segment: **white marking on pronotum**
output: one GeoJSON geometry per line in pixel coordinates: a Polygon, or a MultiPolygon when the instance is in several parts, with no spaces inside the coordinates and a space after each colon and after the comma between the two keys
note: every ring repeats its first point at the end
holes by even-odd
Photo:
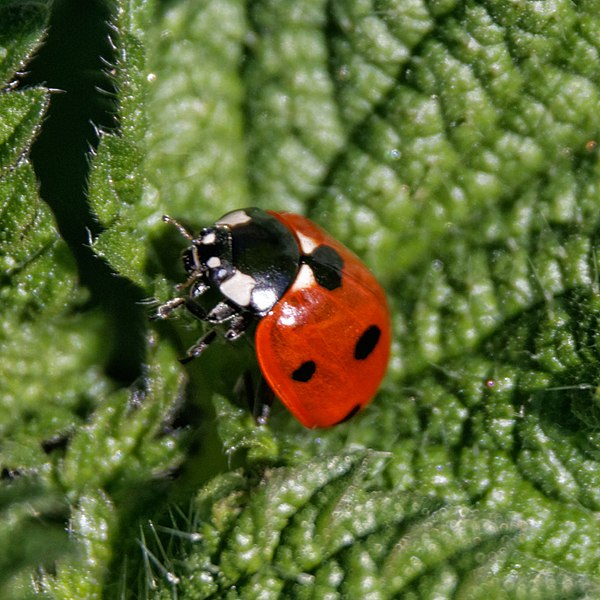
{"type": "Polygon", "coordinates": [[[216,236],[214,232],[210,232],[208,233],[202,237],[201,242],[206,245],[210,245],[215,243],[216,241],[216,236]]]}
{"type": "Polygon", "coordinates": [[[292,291],[309,288],[317,285],[313,272],[310,266],[306,264],[302,264],[299,270],[295,280],[291,288],[292,291]]]}
{"type": "Polygon", "coordinates": [[[273,307],[276,302],[278,298],[274,290],[267,288],[255,288],[252,293],[252,301],[255,307],[260,311],[265,311],[273,307]]]}
{"type": "Polygon", "coordinates": [[[216,268],[221,266],[221,261],[219,257],[213,256],[206,261],[206,265],[210,268],[216,268]]]}
{"type": "Polygon", "coordinates": [[[220,291],[228,298],[240,306],[247,306],[251,303],[252,293],[256,284],[256,280],[252,277],[238,271],[231,276],[231,277],[220,284],[220,291]]]}
{"type": "Polygon", "coordinates": [[[218,226],[226,226],[233,227],[247,223],[252,219],[244,210],[238,210],[227,214],[217,221],[216,224],[218,226]]]}
{"type": "Polygon", "coordinates": [[[302,253],[306,255],[310,255],[318,246],[317,242],[313,239],[306,235],[296,231],[295,233],[298,238],[302,252],[302,253]]]}

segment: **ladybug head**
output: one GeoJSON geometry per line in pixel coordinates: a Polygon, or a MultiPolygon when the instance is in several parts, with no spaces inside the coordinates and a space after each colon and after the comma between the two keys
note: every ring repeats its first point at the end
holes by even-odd
{"type": "Polygon", "coordinates": [[[203,228],[199,234],[192,242],[192,246],[185,250],[183,254],[183,262],[186,272],[191,275],[201,273],[207,282],[217,286],[223,281],[229,278],[233,274],[231,236],[227,228],[220,227],[203,228]]]}

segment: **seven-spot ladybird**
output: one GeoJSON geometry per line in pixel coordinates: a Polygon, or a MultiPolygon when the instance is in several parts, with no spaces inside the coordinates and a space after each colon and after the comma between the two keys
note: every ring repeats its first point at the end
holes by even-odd
{"type": "MultiPolygon", "coordinates": [[[[165,318],[177,307],[184,306],[198,319],[213,324],[227,323],[224,337],[228,340],[238,339],[251,325],[255,325],[255,350],[262,374],[274,393],[303,425],[310,428],[331,426],[346,420],[370,402],[386,372],[391,342],[390,320],[385,293],[373,275],[355,255],[307,218],[294,214],[246,208],[230,212],[195,236],[171,218],[164,217],[165,221],[173,223],[192,245],[184,251],[183,262],[189,278],[179,289],[190,288],[189,295],[174,298],[158,308],[155,318],[165,318]],[[201,296],[211,289],[217,292],[217,303],[207,312],[201,305],[201,296]]],[[[213,328],[189,349],[183,363],[199,356],[217,336],[213,328]]]]}

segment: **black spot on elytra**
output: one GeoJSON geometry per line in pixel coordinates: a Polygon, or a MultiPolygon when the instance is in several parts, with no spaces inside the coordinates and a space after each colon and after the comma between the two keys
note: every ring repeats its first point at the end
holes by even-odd
{"type": "Polygon", "coordinates": [[[312,359],[301,364],[297,369],[293,371],[292,375],[292,379],[296,381],[304,383],[310,381],[314,374],[316,370],[316,363],[312,359]]]}
{"type": "Polygon", "coordinates": [[[335,424],[335,425],[340,424],[347,421],[360,411],[362,405],[358,404],[357,404],[350,410],[348,414],[335,424]]]}
{"type": "Polygon", "coordinates": [[[304,257],[304,262],[310,266],[313,272],[315,279],[320,286],[330,291],[337,289],[342,286],[342,273],[344,262],[341,256],[333,247],[325,245],[319,245],[311,254],[304,257]]]}
{"type": "Polygon", "coordinates": [[[379,341],[381,335],[381,331],[379,327],[375,325],[370,325],[361,335],[355,346],[354,353],[354,358],[358,360],[364,360],[373,352],[379,341]]]}

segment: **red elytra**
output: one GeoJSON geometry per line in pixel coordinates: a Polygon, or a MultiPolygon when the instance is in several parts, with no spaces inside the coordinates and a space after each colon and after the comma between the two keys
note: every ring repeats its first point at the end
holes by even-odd
{"type": "Polygon", "coordinates": [[[300,215],[268,211],[294,234],[302,251],[308,255],[315,247],[324,246],[333,248],[342,259],[341,285],[331,290],[318,285],[310,272],[300,271],[296,280],[267,314],[258,321],[255,338],[256,354],[263,375],[276,395],[304,426],[311,428],[332,426],[345,420],[364,407],[372,400],[385,373],[390,354],[391,334],[390,318],[385,293],[373,275],[353,253],[311,221],[300,215]]]}

